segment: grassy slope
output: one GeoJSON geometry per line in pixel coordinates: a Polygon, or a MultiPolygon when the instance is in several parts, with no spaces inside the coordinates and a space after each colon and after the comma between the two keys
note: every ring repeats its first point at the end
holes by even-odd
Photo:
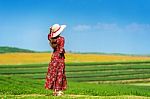
{"type": "Polygon", "coordinates": [[[23,49],[14,47],[0,47],[0,53],[7,53],[20,52],[34,52],[36,51],[32,51],[27,49],[23,49]]]}

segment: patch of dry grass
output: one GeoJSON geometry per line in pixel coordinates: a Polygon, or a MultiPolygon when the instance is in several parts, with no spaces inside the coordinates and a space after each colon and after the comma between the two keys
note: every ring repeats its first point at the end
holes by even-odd
{"type": "MultiPolygon", "coordinates": [[[[78,54],[66,53],[66,62],[94,62],[107,62],[124,61],[149,61],[150,59],[150,57],[138,56],[129,56],[113,55],[106,55],[90,54],[78,54]]],[[[48,63],[50,61],[51,53],[7,53],[3,54],[0,54],[0,64],[32,64],[37,63],[35,64],[40,63],[48,63]]]]}

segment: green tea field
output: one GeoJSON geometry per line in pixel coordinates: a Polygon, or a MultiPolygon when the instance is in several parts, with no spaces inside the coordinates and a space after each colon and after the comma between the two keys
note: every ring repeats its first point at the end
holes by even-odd
{"type": "Polygon", "coordinates": [[[66,66],[66,72],[68,83],[68,90],[65,91],[65,95],[60,97],[56,97],[52,96],[52,91],[46,90],[44,88],[45,78],[47,70],[48,64],[35,64],[13,65],[0,65],[0,97],[3,99],[19,98],[20,99],[55,99],[60,98],[67,99],[65,98],[84,99],[84,98],[91,99],[123,99],[142,99],[146,99],[150,98],[150,62],[146,61],[147,62],[114,62],[100,63],[96,62],[90,63],[67,63],[66,66]]]}

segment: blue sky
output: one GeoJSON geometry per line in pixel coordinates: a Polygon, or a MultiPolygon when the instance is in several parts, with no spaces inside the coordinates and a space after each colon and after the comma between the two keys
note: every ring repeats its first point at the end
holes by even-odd
{"type": "Polygon", "coordinates": [[[47,35],[49,31],[50,26],[56,23],[62,24],[66,24],[68,26],[62,34],[65,38],[65,47],[67,51],[82,52],[98,52],[115,53],[138,54],[150,54],[150,49],[149,45],[150,39],[149,40],[150,34],[150,0],[0,0],[0,46],[9,46],[23,48],[40,51],[45,51],[52,50],[48,44],[47,35]]]}

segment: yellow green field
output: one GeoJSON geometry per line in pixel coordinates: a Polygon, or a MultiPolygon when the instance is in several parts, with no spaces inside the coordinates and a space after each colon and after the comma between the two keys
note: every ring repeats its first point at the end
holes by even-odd
{"type": "MultiPolygon", "coordinates": [[[[131,56],[115,55],[109,55],[93,54],[78,54],[66,53],[66,61],[67,63],[82,62],[115,62],[122,61],[120,62],[135,61],[149,61],[150,59],[150,57],[142,56],[131,56]]],[[[0,54],[0,64],[27,64],[44,63],[48,63],[50,61],[51,53],[3,53],[5,54],[0,54]]]]}
{"type": "Polygon", "coordinates": [[[49,61],[50,61],[51,53],[4,53],[0,55],[0,98],[5,99],[14,99],[18,98],[25,99],[150,99],[150,84],[149,86],[150,79],[150,57],[142,56],[127,56],[119,55],[85,54],[80,54],[66,53],[66,74],[68,82],[68,88],[65,92],[65,95],[61,97],[56,97],[52,96],[52,91],[46,90],[44,88],[45,78],[49,61]]]}

